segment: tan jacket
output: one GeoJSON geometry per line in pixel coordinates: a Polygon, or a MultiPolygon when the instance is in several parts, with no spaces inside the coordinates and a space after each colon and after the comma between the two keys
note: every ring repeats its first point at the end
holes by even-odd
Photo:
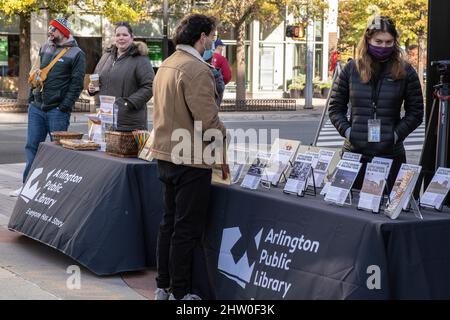
{"type": "Polygon", "coordinates": [[[154,158],[180,164],[198,167],[210,168],[211,156],[206,162],[203,153],[210,142],[203,142],[203,135],[207,129],[218,129],[224,139],[226,135],[226,128],[219,118],[215,98],[215,84],[213,75],[208,64],[204,62],[198,53],[192,46],[177,46],[177,51],[162,63],[154,79],[153,85],[154,101],[153,117],[154,139],[151,154],[154,158]],[[201,129],[196,127],[194,131],[194,121],[201,121],[201,129]]]}

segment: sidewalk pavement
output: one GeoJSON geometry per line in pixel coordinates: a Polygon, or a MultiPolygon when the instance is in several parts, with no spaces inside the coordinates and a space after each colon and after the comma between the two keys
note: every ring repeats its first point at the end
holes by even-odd
{"type": "MultiPolygon", "coordinates": [[[[257,111],[253,112],[220,112],[219,115],[222,121],[262,121],[266,120],[270,121],[285,120],[299,120],[310,117],[321,117],[323,109],[326,103],[326,99],[315,99],[313,101],[313,109],[304,109],[304,99],[297,99],[297,111],[283,111],[261,112],[257,111]]],[[[0,112],[0,124],[12,124],[27,123],[27,113],[0,112]]],[[[71,123],[87,123],[88,118],[87,113],[79,112],[73,112],[71,118],[71,123]]],[[[148,109],[148,117],[149,121],[152,121],[152,106],[150,105],[148,109]]]]}
{"type": "Polygon", "coordinates": [[[20,187],[24,163],[0,165],[0,300],[30,300],[34,299],[41,300],[79,299],[88,300],[135,300],[154,299],[153,293],[156,288],[154,270],[124,273],[120,275],[101,277],[95,275],[88,270],[80,266],[80,289],[73,288],[73,271],[68,270],[69,266],[77,266],[77,262],[56,250],[29,238],[7,229],[7,225],[17,199],[9,197],[9,192],[20,187]]]}

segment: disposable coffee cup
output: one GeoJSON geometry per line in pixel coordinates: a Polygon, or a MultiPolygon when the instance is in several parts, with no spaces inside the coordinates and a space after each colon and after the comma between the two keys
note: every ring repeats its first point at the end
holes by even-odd
{"type": "Polygon", "coordinates": [[[90,80],[91,84],[95,87],[95,91],[99,91],[100,90],[99,83],[99,75],[97,74],[91,74],[90,76],[90,80]]]}

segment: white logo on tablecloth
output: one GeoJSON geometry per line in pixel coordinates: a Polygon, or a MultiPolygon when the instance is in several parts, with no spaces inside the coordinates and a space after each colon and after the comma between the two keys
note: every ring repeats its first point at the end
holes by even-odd
{"type": "MultiPolygon", "coordinates": [[[[246,251],[236,264],[234,260],[231,250],[241,237],[241,233],[238,226],[233,228],[228,228],[223,230],[222,240],[219,257],[218,266],[219,271],[224,275],[234,281],[243,288],[249,283],[254,269],[255,263],[250,266],[246,251]]],[[[258,249],[263,229],[261,229],[254,239],[258,249]]]]}
{"type": "Polygon", "coordinates": [[[44,168],[38,168],[34,170],[24,186],[20,194],[20,197],[27,203],[35,197],[38,192],[39,192],[40,188],[38,188],[39,182],[34,183],[36,184],[31,185],[34,180],[42,173],[43,169],[44,168]]]}
{"type": "Polygon", "coordinates": [[[231,251],[242,237],[239,226],[231,228],[224,228],[223,233],[219,256],[218,265],[219,272],[235,282],[244,289],[249,285],[271,291],[279,295],[284,299],[292,287],[292,277],[286,276],[290,270],[294,257],[301,252],[305,254],[318,254],[320,246],[320,242],[309,238],[302,234],[289,234],[287,230],[270,228],[263,237],[263,227],[254,238],[256,246],[256,253],[254,250],[252,241],[244,246],[244,254],[237,254],[231,251]],[[251,257],[257,257],[255,261],[250,265],[248,257],[248,250],[252,252],[251,257]],[[234,256],[240,257],[236,263],[234,256]]]}

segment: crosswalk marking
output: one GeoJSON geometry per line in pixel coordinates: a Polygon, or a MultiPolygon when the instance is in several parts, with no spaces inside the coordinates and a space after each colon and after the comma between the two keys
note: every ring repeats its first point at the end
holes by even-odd
{"type": "MultiPolygon", "coordinates": [[[[317,141],[316,146],[321,147],[341,147],[345,140],[338,132],[329,119],[325,123],[321,130],[317,141]]],[[[422,150],[425,137],[425,124],[424,122],[406,138],[404,142],[405,150],[410,151],[420,151],[422,150]]]]}

